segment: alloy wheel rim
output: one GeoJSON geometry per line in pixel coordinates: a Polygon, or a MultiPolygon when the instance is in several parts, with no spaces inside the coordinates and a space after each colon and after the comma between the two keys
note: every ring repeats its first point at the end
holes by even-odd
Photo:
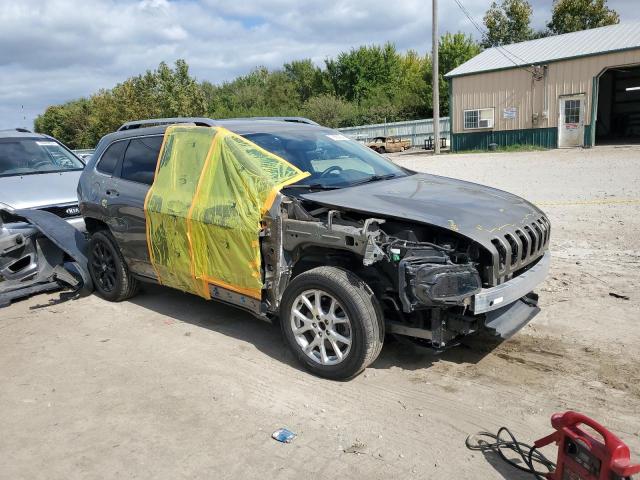
{"type": "Polygon", "coordinates": [[[290,324],[295,340],[305,354],[316,363],[323,365],[335,365],[344,361],[350,352],[353,336],[352,326],[348,314],[338,300],[333,295],[321,290],[315,289],[304,291],[294,299],[290,317],[290,324]]]}
{"type": "Polygon", "coordinates": [[[92,262],[91,263],[95,278],[102,289],[106,292],[110,292],[115,288],[116,280],[116,271],[115,260],[112,254],[103,242],[97,242],[93,248],[92,262]]]}

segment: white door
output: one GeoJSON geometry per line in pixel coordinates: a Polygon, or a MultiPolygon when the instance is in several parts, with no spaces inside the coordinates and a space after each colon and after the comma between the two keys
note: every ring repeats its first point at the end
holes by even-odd
{"type": "Polygon", "coordinates": [[[568,147],[576,147],[584,145],[584,94],[578,95],[566,96],[559,98],[558,142],[559,148],[568,147]]]}

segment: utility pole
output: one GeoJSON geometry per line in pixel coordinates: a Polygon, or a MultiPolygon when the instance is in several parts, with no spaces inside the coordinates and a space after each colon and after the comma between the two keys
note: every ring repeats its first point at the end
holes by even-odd
{"type": "Polygon", "coordinates": [[[433,123],[434,145],[434,154],[436,155],[440,154],[440,132],[439,123],[440,119],[439,104],[439,73],[438,50],[439,37],[438,34],[438,11],[437,0],[432,0],[432,79],[433,91],[432,95],[433,111],[433,123]]]}

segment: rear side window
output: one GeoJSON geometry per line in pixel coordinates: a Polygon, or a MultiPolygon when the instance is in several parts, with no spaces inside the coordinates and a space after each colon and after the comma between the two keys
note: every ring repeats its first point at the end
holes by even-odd
{"type": "Polygon", "coordinates": [[[109,175],[113,175],[116,167],[123,154],[128,142],[126,141],[119,141],[110,145],[104,153],[96,167],[98,171],[109,175]]]}
{"type": "Polygon", "coordinates": [[[122,165],[121,176],[124,179],[141,183],[152,184],[154,177],[157,161],[163,138],[162,136],[155,136],[151,137],[132,139],[126,151],[122,165]]]}

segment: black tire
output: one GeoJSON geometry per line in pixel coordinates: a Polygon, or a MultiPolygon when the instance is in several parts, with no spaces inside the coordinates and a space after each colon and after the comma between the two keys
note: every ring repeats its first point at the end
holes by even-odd
{"type": "MultiPolygon", "coordinates": [[[[353,377],[360,373],[376,359],[381,351],[384,339],[384,323],[382,313],[374,294],[365,282],[351,272],[333,267],[319,267],[301,274],[293,279],[284,293],[280,309],[280,325],[286,342],[298,360],[310,371],[319,376],[336,380],[345,380],[353,377]],[[294,326],[292,322],[294,304],[301,295],[312,290],[318,290],[327,295],[322,299],[329,300],[333,297],[349,322],[350,347],[343,359],[338,363],[333,365],[323,364],[311,358],[297,341],[293,331],[294,326]]],[[[335,358],[335,352],[329,343],[328,347],[335,358]]],[[[312,330],[309,333],[312,338],[317,330],[312,330]]],[[[327,330],[327,342],[332,331],[327,330]]]]}
{"type": "Polygon", "coordinates": [[[88,260],[89,264],[89,270],[97,294],[107,300],[114,302],[122,301],[136,295],[138,288],[138,282],[130,273],[119,248],[110,232],[101,229],[91,235],[88,260]]]}
{"type": "Polygon", "coordinates": [[[384,147],[380,147],[378,150],[379,153],[381,154],[385,154],[386,152],[386,148],[384,147]]]}

